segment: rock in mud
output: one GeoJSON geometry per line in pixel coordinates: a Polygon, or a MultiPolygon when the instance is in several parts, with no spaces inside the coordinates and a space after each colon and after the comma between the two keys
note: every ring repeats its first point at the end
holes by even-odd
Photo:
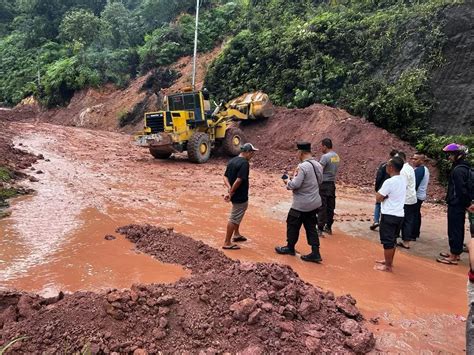
{"type": "Polygon", "coordinates": [[[251,312],[253,311],[256,305],[255,299],[247,298],[239,302],[237,302],[231,305],[229,309],[233,312],[233,315],[234,319],[241,321],[246,321],[251,312]]]}

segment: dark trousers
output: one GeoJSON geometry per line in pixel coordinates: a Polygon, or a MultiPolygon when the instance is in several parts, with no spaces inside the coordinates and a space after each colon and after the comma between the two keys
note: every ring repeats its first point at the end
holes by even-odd
{"type": "Polygon", "coordinates": [[[316,230],[317,220],[317,214],[316,210],[308,212],[303,212],[292,209],[290,209],[287,218],[287,246],[293,250],[299,238],[299,234],[302,224],[304,227],[306,232],[308,244],[312,247],[313,251],[319,250],[319,239],[318,234],[316,230]]]}
{"type": "Polygon", "coordinates": [[[412,241],[416,240],[414,236],[414,230],[416,217],[417,203],[410,205],[404,205],[404,216],[402,228],[401,232],[403,241],[412,241]]]}
{"type": "Polygon", "coordinates": [[[335,182],[328,181],[322,183],[319,189],[322,205],[319,209],[318,214],[318,228],[322,230],[326,226],[331,229],[334,221],[334,213],[336,201],[336,195],[335,193],[336,189],[335,182]]]}
{"type": "Polygon", "coordinates": [[[465,222],[465,216],[466,212],[465,207],[457,205],[448,205],[448,210],[447,214],[448,220],[448,241],[449,239],[450,252],[455,255],[461,255],[463,251],[464,234],[465,222]]]}
{"type": "Polygon", "coordinates": [[[413,230],[413,237],[415,240],[419,238],[420,237],[421,223],[421,207],[424,201],[422,200],[417,200],[416,208],[415,213],[415,218],[413,230]]]}
{"type": "Polygon", "coordinates": [[[394,249],[396,244],[396,240],[400,233],[402,226],[404,218],[391,215],[382,214],[381,217],[379,230],[380,240],[382,245],[384,249],[394,249]]]}

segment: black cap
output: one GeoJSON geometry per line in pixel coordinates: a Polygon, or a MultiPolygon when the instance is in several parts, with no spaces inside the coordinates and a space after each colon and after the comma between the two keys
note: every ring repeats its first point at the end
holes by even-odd
{"type": "Polygon", "coordinates": [[[240,148],[242,152],[258,151],[260,149],[255,148],[251,143],[247,143],[243,144],[240,148]]]}
{"type": "Polygon", "coordinates": [[[311,152],[311,143],[307,142],[297,142],[297,149],[302,151],[311,152]]]}

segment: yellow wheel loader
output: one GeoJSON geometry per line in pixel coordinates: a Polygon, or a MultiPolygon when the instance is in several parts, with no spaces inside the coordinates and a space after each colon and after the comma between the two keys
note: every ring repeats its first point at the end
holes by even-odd
{"type": "Polygon", "coordinates": [[[137,145],[148,148],[152,156],[158,159],[168,159],[173,153],[187,151],[189,160],[195,163],[205,163],[210,157],[211,152],[215,147],[222,146],[225,153],[233,157],[240,153],[240,146],[246,142],[243,132],[236,125],[237,121],[271,117],[273,113],[273,107],[267,95],[261,92],[245,94],[225,104],[220,104],[212,111],[210,106],[209,95],[207,91],[191,91],[183,90],[183,92],[170,95],[165,98],[166,111],[152,112],[145,113],[145,129],[134,137],[137,145]]]}

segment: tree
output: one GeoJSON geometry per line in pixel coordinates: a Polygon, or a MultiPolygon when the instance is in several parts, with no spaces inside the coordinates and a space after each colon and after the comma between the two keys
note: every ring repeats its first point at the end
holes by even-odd
{"type": "Polygon", "coordinates": [[[109,42],[113,48],[123,48],[135,45],[139,40],[135,34],[137,33],[135,23],[130,10],[127,9],[122,2],[113,2],[109,1],[101,14],[102,24],[102,33],[105,38],[106,42],[109,42]]]}
{"type": "Polygon", "coordinates": [[[101,20],[92,13],[91,11],[82,9],[77,9],[66,13],[60,25],[60,37],[67,41],[76,41],[89,46],[99,34],[101,26],[101,20]]]}

